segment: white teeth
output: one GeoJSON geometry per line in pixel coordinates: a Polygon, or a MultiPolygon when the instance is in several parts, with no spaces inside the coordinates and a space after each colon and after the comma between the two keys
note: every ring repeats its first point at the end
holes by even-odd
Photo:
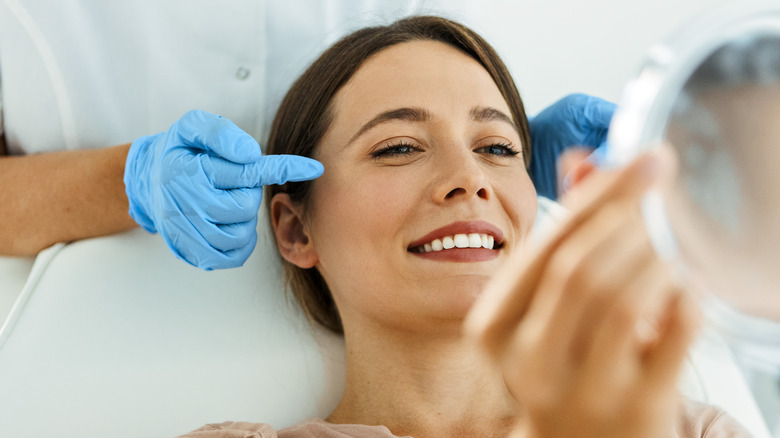
{"type": "Polygon", "coordinates": [[[431,242],[415,248],[413,252],[425,253],[428,252],[435,252],[455,248],[480,248],[493,249],[495,242],[494,237],[487,234],[472,233],[468,234],[458,234],[451,236],[446,236],[440,239],[436,239],[431,242]]]}

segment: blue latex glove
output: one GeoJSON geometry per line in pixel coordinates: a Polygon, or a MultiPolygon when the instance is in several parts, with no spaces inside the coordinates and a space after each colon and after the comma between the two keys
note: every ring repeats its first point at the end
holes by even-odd
{"type": "Polygon", "coordinates": [[[256,229],[263,185],[314,179],[323,174],[323,166],[317,161],[299,156],[283,155],[261,156],[260,144],[229,120],[203,111],[190,111],[172,125],[167,132],[139,138],[133,142],[127,157],[124,179],[132,217],[148,232],[159,232],[168,246],[176,256],[195,266],[207,270],[241,266],[252,252],[257,241],[256,229]]]}
{"type": "Polygon", "coordinates": [[[533,145],[530,174],[538,194],[554,200],[558,196],[556,169],[557,157],[570,146],[588,146],[594,148],[600,148],[606,143],[608,128],[616,108],[615,104],[596,97],[580,94],[570,94],[545,109],[535,117],[529,119],[531,136],[533,145]]]}

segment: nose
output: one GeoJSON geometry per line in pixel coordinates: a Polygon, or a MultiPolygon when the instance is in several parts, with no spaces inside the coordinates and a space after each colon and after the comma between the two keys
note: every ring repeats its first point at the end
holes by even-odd
{"type": "Polygon", "coordinates": [[[438,169],[435,176],[434,188],[432,192],[434,202],[439,203],[450,202],[461,199],[466,200],[474,198],[489,200],[492,194],[483,163],[480,162],[480,157],[466,146],[455,148],[451,148],[447,151],[442,153],[436,164],[438,169]]]}

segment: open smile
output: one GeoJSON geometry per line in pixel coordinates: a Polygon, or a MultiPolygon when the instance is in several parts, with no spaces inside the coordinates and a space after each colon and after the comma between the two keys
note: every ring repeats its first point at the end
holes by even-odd
{"type": "Polygon", "coordinates": [[[411,243],[407,248],[408,252],[431,259],[446,261],[477,261],[488,260],[496,257],[499,251],[504,245],[502,232],[492,224],[482,221],[474,221],[472,222],[456,222],[428,233],[426,236],[411,243]]]}
{"type": "Polygon", "coordinates": [[[491,235],[483,233],[471,233],[469,234],[457,234],[450,236],[445,236],[440,239],[435,239],[430,242],[409,249],[410,252],[419,253],[437,252],[457,248],[471,248],[498,249],[494,237],[491,235]]]}

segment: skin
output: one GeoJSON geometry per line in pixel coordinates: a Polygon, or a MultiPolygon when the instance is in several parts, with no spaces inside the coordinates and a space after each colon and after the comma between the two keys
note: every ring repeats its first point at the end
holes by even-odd
{"type": "Polygon", "coordinates": [[[327,421],[387,426],[394,434],[421,437],[454,436],[589,436],[662,436],[674,413],[674,379],[694,329],[680,322],[691,316],[666,276],[651,249],[638,216],[638,196],[659,176],[609,175],[572,201],[575,218],[540,254],[527,243],[536,214],[536,195],[520,156],[499,155],[490,144],[506,144],[520,151],[519,137],[512,124],[498,118],[474,120],[473,108],[492,108],[509,115],[508,107],[487,72],[473,59],[446,44],[420,40],[393,46],[369,58],[335,98],[333,121],[315,156],[325,165],[325,174],[314,182],[309,208],[292,203],[285,193],[272,198],[272,219],[281,255],[302,268],[316,267],[329,284],[345,327],[347,377],[344,397],[327,421]],[[426,258],[408,251],[410,244],[452,221],[486,221],[503,232],[503,246],[490,258],[477,261],[426,258]],[[425,109],[427,120],[391,120],[363,129],[377,114],[400,108],[425,109]],[[657,379],[638,365],[656,344],[667,346],[657,379]],[[650,339],[633,336],[635,325],[649,312],[660,319],[659,330],[650,339]],[[402,140],[414,147],[376,158],[371,153],[402,140]],[[462,334],[464,320],[479,298],[474,315],[469,319],[468,336],[462,334]],[[583,410],[580,401],[597,400],[598,411],[583,410]],[[572,414],[572,420],[558,427],[560,414],[572,414]],[[613,276],[609,268],[618,262],[623,275],[613,276]],[[626,409],[635,409],[632,422],[625,422],[626,409]],[[629,388],[639,401],[627,403],[629,388]],[[664,394],[650,400],[647,392],[664,394]],[[535,327],[524,327],[528,320],[537,322],[535,327]],[[597,388],[587,382],[605,383],[597,388]]]}
{"type": "Polygon", "coordinates": [[[675,156],[668,147],[661,147],[641,157],[623,169],[602,174],[592,170],[563,201],[573,214],[552,237],[538,247],[518,255],[498,273],[466,320],[466,331],[501,364],[508,388],[523,406],[526,416],[516,435],[529,437],[598,436],[667,437],[677,416],[679,399],[676,384],[686,352],[698,329],[699,313],[691,293],[683,290],[673,279],[667,266],[658,259],[645,232],[639,206],[640,198],[649,187],[662,188],[670,185],[676,166],[675,156]]]}
{"type": "Polygon", "coordinates": [[[125,161],[130,144],[94,150],[69,151],[23,156],[0,156],[0,205],[4,206],[0,211],[0,221],[3,225],[0,235],[0,255],[30,256],[55,243],[111,234],[134,228],[137,224],[128,213],[128,203],[123,180],[125,161]]]}
{"type": "Polygon", "coordinates": [[[317,267],[334,290],[344,319],[366,316],[392,330],[429,331],[436,328],[448,334],[460,330],[458,324],[489,277],[507,255],[524,241],[532,226],[536,210],[535,192],[520,155],[501,156],[483,150],[494,143],[508,144],[519,152],[521,142],[513,125],[502,120],[474,121],[469,112],[474,108],[494,108],[508,115],[509,109],[487,73],[475,61],[442,44],[425,42],[394,47],[366,63],[336,98],[336,117],[316,157],[328,166],[328,173],[314,184],[310,226],[317,267]],[[409,245],[434,230],[457,221],[486,220],[503,231],[505,249],[493,260],[476,263],[440,263],[423,259],[406,251],[409,245]],[[429,122],[394,120],[374,126],[350,143],[361,127],[378,113],[399,108],[423,108],[431,115],[429,122]],[[376,159],[370,153],[388,145],[397,145],[401,140],[420,150],[376,159]],[[362,266],[372,274],[361,276],[358,282],[347,277],[345,267],[362,266]],[[357,250],[356,242],[372,242],[357,250]],[[451,291],[444,297],[431,291],[451,291]],[[423,57],[434,57],[423,63],[423,57]]]}
{"type": "Polygon", "coordinates": [[[556,163],[558,195],[563,197],[570,188],[575,186],[585,178],[596,167],[587,159],[594,150],[586,147],[572,147],[561,153],[556,163]]]}

